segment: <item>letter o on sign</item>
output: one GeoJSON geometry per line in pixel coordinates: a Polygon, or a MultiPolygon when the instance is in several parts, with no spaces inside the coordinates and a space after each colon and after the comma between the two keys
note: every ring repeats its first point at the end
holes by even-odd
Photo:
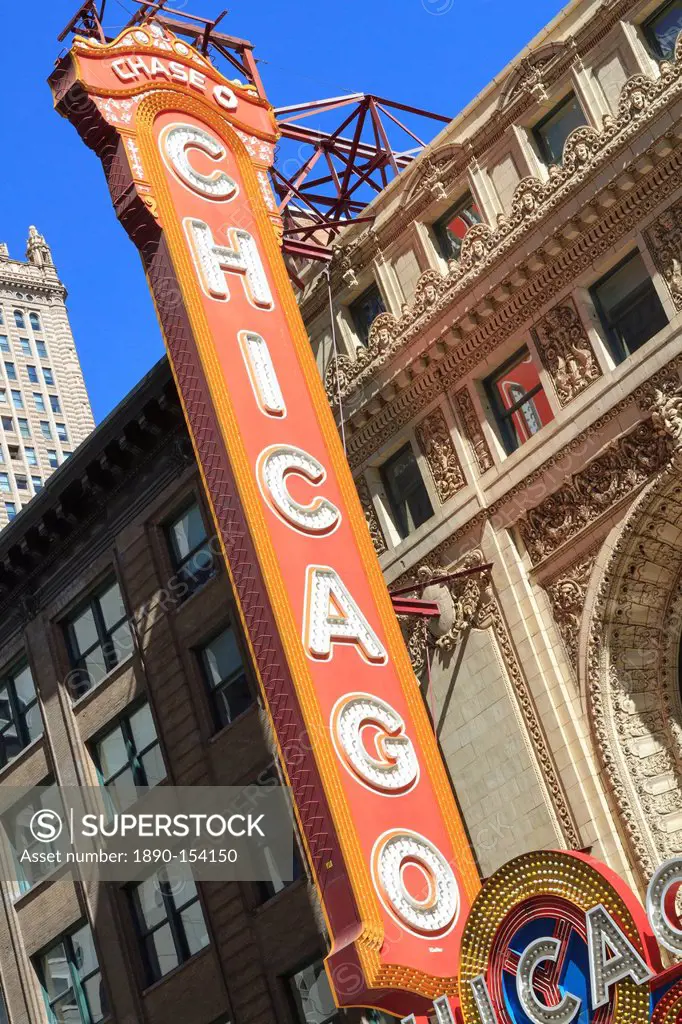
{"type": "Polygon", "coordinates": [[[446,934],[456,922],[460,904],[458,884],[449,863],[435,845],[416,831],[395,829],[383,834],[376,842],[372,854],[372,874],[375,887],[385,907],[403,926],[420,935],[437,937],[446,934]]]}

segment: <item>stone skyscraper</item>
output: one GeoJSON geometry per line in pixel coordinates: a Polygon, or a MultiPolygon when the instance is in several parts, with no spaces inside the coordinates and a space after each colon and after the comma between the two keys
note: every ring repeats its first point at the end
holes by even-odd
{"type": "Polygon", "coordinates": [[[32,225],[29,232],[25,261],[10,258],[7,245],[0,242],[0,526],[4,527],[43,485],[50,475],[92,430],[94,423],[89,401],[65,306],[66,291],[57,274],[49,246],[32,225]]]}

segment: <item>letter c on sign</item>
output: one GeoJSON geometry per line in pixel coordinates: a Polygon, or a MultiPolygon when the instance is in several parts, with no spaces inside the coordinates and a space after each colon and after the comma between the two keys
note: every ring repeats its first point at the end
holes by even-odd
{"type": "Polygon", "coordinates": [[[387,702],[371,694],[354,692],[339,699],[334,706],[331,717],[331,732],[333,741],[341,761],[355,778],[376,792],[388,795],[402,795],[413,788],[419,777],[419,764],[413,744],[405,732],[404,720],[387,702]],[[370,752],[372,739],[376,754],[370,752]]]}
{"type": "Polygon", "coordinates": [[[656,872],[649,883],[646,902],[647,916],[658,941],[671,952],[678,955],[682,954],[682,923],[675,913],[675,899],[682,886],[682,856],[666,861],[656,872]]]}
{"type": "Polygon", "coordinates": [[[256,472],[263,496],[270,507],[287,525],[304,534],[315,536],[329,536],[338,526],[342,518],[339,510],[326,498],[318,495],[308,504],[301,503],[292,497],[287,488],[287,476],[296,474],[316,487],[326,479],[326,471],[316,458],[295,445],[271,445],[262,451],[257,460],[256,472]]]}
{"type": "Polygon", "coordinates": [[[192,167],[187,151],[190,147],[196,149],[214,160],[224,159],[227,155],[225,147],[211,134],[198,126],[182,123],[174,123],[164,127],[159,135],[162,154],[169,162],[174,172],[183,184],[206,199],[223,201],[232,199],[238,194],[238,187],[235,181],[222,170],[215,170],[208,174],[203,174],[192,167]]]}
{"type": "Polygon", "coordinates": [[[444,856],[428,839],[416,832],[397,829],[384,833],[375,844],[372,853],[372,876],[375,887],[385,907],[403,927],[419,935],[431,937],[441,936],[449,932],[457,920],[460,904],[458,884],[450,865],[444,856]],[[407,888],[404,875],[409,867],[415,868],[423,878],[418,894],[407,888]]]}

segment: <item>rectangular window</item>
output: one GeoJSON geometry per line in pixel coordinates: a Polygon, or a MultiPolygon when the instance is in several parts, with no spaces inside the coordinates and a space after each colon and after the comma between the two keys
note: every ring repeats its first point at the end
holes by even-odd
{"type": "Polygon", "coordinates": [[[289,991],[295,1007],[298,1021],[302,1024],[340,1024],[341,1018],[333,998],[323,963],[320,960],[303,968],[288,978],[289,991]]]}
{"type": "Polygon", "coordinates": [[[16,504],[12,502],[5,502],[5,510],[8,520],[15,518],[17,513],[16,504]]]}
{"type": "Polygon", "coordinates": [[[20,475],[15,475],[15,481],[18,490],[28,491],[28,481],[26,476],[20,475]]]}
{"type": "Polygon", "coordinates": [[[61,413],[61,409],[59,399],[57,395],[50,394],[49,397],[50,405],[53,412],[59,414],[61,413]]]}
{"type": "Polygon", "coordinates": [[[11,352],[8,336],[4,335],[0,335],[0,351],[5,352],[11,352]]]}
{"type": "MultiPolygon", "coordinates": [[[[301,877],[302,872],[300,860],[298,856],[295,841],[293,847],[292,881],[284,880],[277,861],[266,841],[262,845],[258,843],[252,847],[252,856],[258,859],[261,865],[259,872],[261,880],[255,883],[256,889],[261,903],[268,901],[294,881],[301,877]]],[[[257,779],[257,785],[267,787],[281,784],[275,769],[270,769],[257,779]]]]}
{"type": "Polygon", "coordinates": [[[74,453],[70,450],[62,449],[62,453],[64,460],[65,460],[73,454],[74,453]]]}
{"type": "Polygon", "coordinates": [[[11,491],[9,479],[9,474],[3,471],[0,475],[0,491],[8,493],[11,491]]]}
{"type": "Polygon", "coordinates": [[[166,771],[149,703],[145,702],[134,709],[125,713],[114,726],[93,743],[93,756],[102,786],[106,788],[115,810],[119,812],[135,803],[138,797],[136,792],[140,788],[156,786],[166,778],[166,771]]]}
{"type": "Polygon", "coordinates": [[[23,398],[20,391],[12,390],[11,393],[12,401],[14,408],[19,410],[23,410],[24,406],[23,402],[23,398]]]}
{"type": "Polygon", "coordinates": [[[485,385],[507,453],[514,451],[554,418],[553,414],[541,383],[537,369],[527,348],[523,348],[486,380],[485,385]]]}
{"type": "Polygon", "coordinates": [[[48,357],[46,346],[44,341],[36,339],[36,347],[37,353],[39,358],[44,359],[48,357]]]}
{"type": "Polygon", "coordinates": [[[133,911],[141,948],[150,983],[159,979],[208,945],[210,941],[197,891],[189,867],[178,864],[173,866],[171,882],[164,870],[131,887],[133,911]]]}
{"type": "Polygon", "coordinates": [[[46,409],[44,397],[41,393],[33,393],[34,404],[36,411],[44,413],[46,409]]]}
{"type": "Polygon", "coordinates": [[[26,369],[29,382],[38,384],[39,380],[36,365],[27,365],[26,369]]]}
{"type": "Polygon", "coordinates": [[[587,124],[587,119],[574,93],[570,93],[533,127],[533,136],[542,159],[548,165],[562,163],[564,145],[571,132],[578,127],[587,124]]]}
{"type": "Polygon", "coordinates": [[[408,443],[387,461],[381,468],[381,475],[395,525],[402,539],[411,532],[419,527],[433,515],[433,508],[411,445],[408,443]]]}
{"type": "Polygon", "coordinates": [[[55,863],[36,861],[22,857],[25,852],[37,852],[41,850],[53,853],[57,850],[53,843],[40,841],[32,834],[30,824],[35,814],[42,810],[49,809],[63,816],[63,807],[58,788],[51,778],[43,780],[18,802],[11,806],[2,818],[2,826],[11,849],[20,894],[25,893],[56,869],[55,863]]]}
{"type": "Polygon", "coordinates": [[[253,703],[253,699],[234,631],[230,626],[199,650],[204,676],[209,686],[217,723],[221,727],[231,722],[253,703]]]}
{"type": "Polygon", "coordinates": [[[5,388],[0,388],[0,403],[3,404],[7,404],[7,392],[5,388]]]}
{"type": "Polygon", "coordinates": [[[34,448],[29,446],[25,446],[24,450],[26,462],[29,466],[37,466],[38,462],[36,452],[34,448]]]}
{"type": "Polygon", "coordinates": [[[43,486],[43,482],[40,476],[32,476],[31,479],[33,487],[35,494],[42,490],[43,486]]]}
{"type": "Polygon", "coordinates": [[[29,744],[43,734],[43,724],[33,680],[28,665],[23,664],[0,679],[0,768],[4,766],[29,744]]]}
{"type": "Polygon", "coordinates": [[[40,421],[40,427],[42,436],[48,439],[52,439],[52,434],[50,424],[48,421],[40,421]]]}
{"type": "Polygon", "coordinates": [[[640,253],[635,251],[597,282],[590,290],[593,301],[607,336],[615,361],[621,362],[640,347],[667,324],[668,320],[640,253]]]}
{"type": "Polygon", "coordinates": [[[91,931],[89,925],[83,925],[76,930],[64,935],[35,961],[38,975],[42,985],[49,1018],[52,1024],[99,1024],[108,1014],[107,999],[91,931]]]}
{"type": "Polygon", "coordinates": [[[459,259],[463,237],[472,225],[481,222],[481,214],[471,195],[467,193],[464,197],[433,225],[433,230],[438,242],[441,253],[446,260],[459,259]]]}
{"type": "Polygon", "coordinates": [[[6,1002],[3,991],[0,988],[0,1024],[9,1024],[9,1019],[6,1006],[6,1002]]]}
{"type": "Polygon", "coordinates": [[[8,431],[14,431],[14,423],[12,417],[8,416],[2,416],[1,421],[3,430],[8,431]]]}
{"type": "Polygon", "coordinates": [[[645,37],[656,57],[660,59],[672,59],[677,36],[682,30],[682,0],[670,0],[661,6],[643,23],[642,28],[645,37]]]}
{"type": "Polygon", "coordinates": [[[56,450],[47,450],[48,465],[52,468],[58,468],[58,459],[56,450]]]}
{"type": "Polygon", "coordinates": [[[67,618],[65,626],[73,672],[70,673],[72,698],[76,699],[96,685],[123,660],[131,654],[133,647],[132,637],[118,583],[110,582],[86,601],[77,611],[67,618]]]}
{"type": "Polygon", "coordinates": [[[11,461],[20,461],[20,449],[18,445],[11,444],[7,446],[9,455],[11,461]]]}
{"type": "Polygon", "coordinates": [[[32,357],[32,353],[30,343],[28,338],[24,337],[19,338],[22,353],[26,356],[32,357]]]}
{"type": "Polygon", "coordinates": [[[60,441],[68,441],[68,436],[66,424],[57,422],[56,425],[57,436],[60,441]]]}
{"type": "Polygon", "coordinates": [[[377,284],[372,284],[366,291],[349,305],[348,309],[356,331],[358,338],[362,345],[366,345],[368,340],[369,332],[372,323],[380,313],[385,312],[385,306],[377,284]]]}
{"type": "Polygon", "coordinates": [[[43,367],[43,374],[44,380],[46,385],[50,386],[54,386],[54,377],[51,368],[47,367],[43,367]]]}
{"type": "Polygon", "coordinates": [[[17,421],[18,423],[20,435],[25,438],[30,438],[31,434],[30,427],[27,419],[19,417],[17,421]]]}
{"type": "Polygon", "coordinates": [[[14,362],[6,362],[4,363],[7,379],[13,381],[17,380],[16,368],[14,362]]]}
{"type": "Polygon", "coordinates": [[[189,596],[217,573],[217,557],[211,550],[199,504],[193,503],[167,527],[166,532],[174,569],[187,588],[183,595],[183,599],[189,596]]]}

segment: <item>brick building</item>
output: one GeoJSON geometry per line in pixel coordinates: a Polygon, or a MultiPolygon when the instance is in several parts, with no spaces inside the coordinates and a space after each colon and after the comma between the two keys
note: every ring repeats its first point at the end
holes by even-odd
{"type": "Polygon", "coordinates": [[[0,528],[13,518],[42,486],[45,480],[72,452],[93,428],[94,423],[65,303],[67,291],[58,276],[49,246],[33,225],[29,230],[25,261],[11,258],[6,244],[0,244],[0,462],[0,528]]]}
{"type": "MultiPolygon", "coordinates": [[[[103,784],[118,807],[128,806],[131,785],[154,785],[166,779],[176,785],[268,783],[278,777],[266,726],[233,608],[229,581],[211,540],[209,514],[168,365],[164,359],[84,443],[0,537],[2,624],[0,778],[3,786],[103,784]]],[[[158,877],[138,886],[86,884],[23,867],[16,886],[2,885],[3,907],[0,920],[2,1019],[18,1024],[46,1020],[75,1024],[163,1022],[297,1022],[360,1021],[360,1015],[336,1016],[320,961],[326,950],[323,927],[304,871],[286,887],[277,878],[259,883],[184,885],[179,896],[158,877]]],[[[10,815],[23,839],[33,804],[10,815]]]]}

